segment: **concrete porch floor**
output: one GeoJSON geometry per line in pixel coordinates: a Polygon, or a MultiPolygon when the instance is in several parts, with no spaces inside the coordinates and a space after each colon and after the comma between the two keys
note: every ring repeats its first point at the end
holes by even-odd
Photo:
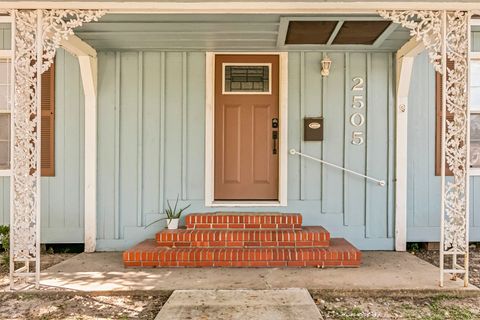
{"type": "MultiPolygon", "coordinates": [[[[123,268],[122,253],[116,252],[83,253],[43,271],[41,278],[42,287],[58,288],[88,292],[99,291],[165,290],[188,289],[257,289],[290,288],[356,290],[464,290],[463,281],[447,281],[444,288],[438,287],[439,269],[409,253],[387,252],[366,252],[362,256],[363,262],[361,268],[336,268],[326,269],[304,268],[159,268],[155,269],[123,268]]],[[[475,287],[471,286],[465,290],[479,290],[475,287]]]]}

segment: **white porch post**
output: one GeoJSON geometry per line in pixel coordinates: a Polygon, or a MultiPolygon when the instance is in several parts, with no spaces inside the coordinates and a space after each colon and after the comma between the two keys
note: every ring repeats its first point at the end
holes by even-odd
{"type": "Polygon", "coordinates": [[[12,107],[11,182],[10,229],[10,287],[13,288],[17,279],[26,280],[31,277],[35,277],[35,287],[39,289],[40,271],[40,160],[41,141],[40,132],[41,74],[49,68],[61,41],[71,35],[72,29],[92,20],[96,20],[106,12],[95,10],[38,10],[12,10],[11,14],[13,18],[13,37],[12,41],[14,54],[13,69],[13,86],[15,87],[12,107]],[[31,263],[35,263],[35,272],[30,272],[31,263]],[[25,264],[18,269],[14,268],[20,263],[25,264]]]}
{"type": "Polygon", "coordinates": [[[459,274],[464,274],[464,286],[468,286],[468,266],[469,192],[469,87],[468,76],[469,72],[470,22],[471,11],[422,10],[397,11],[379,11],[380,15],[411,30],[411,35],[422,41],[429,53],[430,59],[436,70],[442,74],[442,164],[446,163],[454,176],[450,179],[445,178],[445,166],[442,165],[441,181],[442,191],[440,219],[441,223],[440,254],[440,286],[444,285],[444,273],[451,274],[454,278],[459,274]],[[446,268],[444,259],[446,255],[450,256],[451,268],[446,268]],[[457,256],[463,257],[464,262],[463,266],[458,263],[457,256]],[[452,121],[446,119],[447,112],[454,116],[452,121]],[[453,66],[448,65],[446,61],[451,61],[453,66]]]}
{"type": "Polygon", "coordinates": [[[396,86],[397,90],[396,99],[396,185],[395,212],[395,251],[406,251],[407,212],[407,171],[408,163],[407,159],[408,125],[408,99],[414,60],[415,56],[424,50],[424,46],[422,42],[418,42],[414,37],[401,48],[397,52],[396,62],[397,72],[396,86]]]}
{"type": "Polygon", "coordinates": [[[61,46],[70,53],[78,57],[85,99],[85,105],[84,150],[85,163],[84,174],[85,178],[84,195],[84,238],[85,252],[94,252],[96,247],[96,182],[97,160],[97,53],[93,48],[74,35],[73,35],[66,40],[62,41],[61,46]]]}

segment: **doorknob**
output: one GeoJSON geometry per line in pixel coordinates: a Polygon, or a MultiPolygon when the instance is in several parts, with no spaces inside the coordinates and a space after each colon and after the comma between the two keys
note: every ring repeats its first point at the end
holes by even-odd
{"type": "Polygon", "coordinates": [[[273,153],[274,155],[277,154],[277,144],[278,136],[278,132],[279,131],[276,130],[272,131],[273,147],[273,153]]]}

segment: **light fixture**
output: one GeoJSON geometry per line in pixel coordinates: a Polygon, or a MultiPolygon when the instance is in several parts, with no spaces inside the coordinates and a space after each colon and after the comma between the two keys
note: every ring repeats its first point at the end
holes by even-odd
{"type": "Polygon", "coordinates": [[[322,76],[328,76],[329,74],[330,69],[332,62],[332,60],[326,55],[325,55],[322,60],[321,63],[322,68],[321,73],[322,76]]]}

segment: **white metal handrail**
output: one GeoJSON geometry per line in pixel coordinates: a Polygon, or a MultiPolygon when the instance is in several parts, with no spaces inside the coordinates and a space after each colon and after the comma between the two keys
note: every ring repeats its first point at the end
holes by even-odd
{"type": "Polygon", "coordinates": [[[380,186],[384,187],[386,184],[384,180],[375,179],[375,178],[367,176],[362,174],[342,167],[323,160],[307,155],[297,151],[294,149],[290,149],[289,153],[292,155],[298,154],[297,155],[310,159],[321,163],[338,169],[347,172],[364,178],[375,182],[380,186]]]}

